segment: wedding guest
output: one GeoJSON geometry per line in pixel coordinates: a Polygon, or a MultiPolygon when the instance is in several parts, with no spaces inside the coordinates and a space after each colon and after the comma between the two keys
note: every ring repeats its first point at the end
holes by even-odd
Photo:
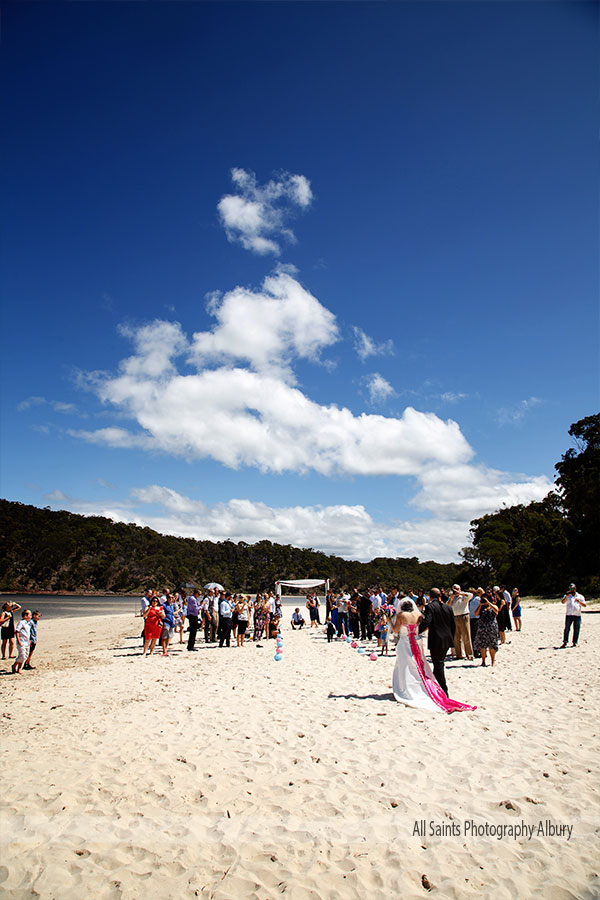
{"type": "Polygon", "coordinates": [[[385,614],[380,621],[379,634],[380,643],[381,651],[380,655],[387,655],[388,653],[389,619],[385,614]]]}
{"type": "Polygon", "coordinates": [[[355,639],[359,639],[360,633],[359,606],[360,595],[356,589],[355,589],[350,597],[348,604],[348,613],[349,627],[355,639]]]}
{"type": "Polygon", "coordinates": [[[170,642],[174,632],[175,620],[174,608],[170,592],[167,589],[161,599],[161,605],[165,614],[163,622],[163,628],[161,634],[160,642],[162,647],[162,656],[169,656],[168,649],[170,642]]]}
{"type": "Polygon", "coordinates": [[[331,622],[331,617],[328,617],[326,625],[327,639],[329,643],[333,641],[333,639],[335,632],[335,627],[332,621],[331,622]]]}
{"type": "Polygon", "coordinates": [[[307,599],[306,607],[309,611],[310,623],[310,628],[317,628],[319,623],[319,616],[316,595],[308,594],[307,599]]]}
{"type": "Polygon", "coordinates": [[[179,635],[179,642],[180,644],[184,643],[183,634],[185,619],[185,603],[180,594],[176,592],[173,599],[174,615],[174,632],[179,635]]]}
{"type": "Polygon", "coordinates": [[[162,633],[163,621],[165,614],[160,604],[158,597],[152,596],[150,603],[144,614],[145,621],[144,640],[143,654],[144,656],[153,654],[156,643],[160,638],[162,633]]]}
{"type": "Polygon", "coordinates": [[[11,669],[13,674],[19,674],[29,656],[30,648],[30,630],[31,610],[25,609],[22,613],[22,618],[15,630],[15,634],[17,643],[17,657],[11,669]]]}
{"type": "Polygon", "coordinates": [[[186,617],[188,621],[188,631],[189,633],[187,647],[187,651],[192,652],[196,652],[195,644],[198,627],[199,611],[199,589],[194,589],[188,597],[186,603],[186,617]]]}
{"type": "Polygon", "coordinates": [[[494,603],[497,608],[497,623],[500,641],[501,645],[506,643],[506,635],[505,633],[511,621],[506,621],[509,616],[508,608],[504,599],[503,592],[499,586],[494,586],[493,589],[494,603]]]}
{"type": "Polygon", "coordinates": [[[499,630],[497,621],[498,611],[497,599],[496,595],[482,593],[478,609],[478,624],[474,647],[475,652],[481,655],[482,666],[487,666],[486,657],[488,649],[490,653],[491,665],[494,665],[495,657],[498,647],[499,630]]]}
{"type": "Polygon", "coordinates": [[[373,633],[371,615],[372,611],[371,600],[371,594],[367,592],[360,593],[359,606],[360,632],[360,640],[370,640],[373,633]]]}
{"type": "Polygon", "coordinates": [[[316,616],[317,626],[321,625],[320,616],[320,601],[318,596],[315,592],[314,597],[316,609],[316,616]]]}
{"type": "Polygon", "coordinates": [[[460,585],[454,583],[448,603],[452,610],[455,618],[454,659],[462,659],[464,649],[464,655],[470,660],[473,660],[473,651],[471,641],[469,622],[469,602],[472,597],[471,593],[462,591],[460,585]]]}
{"type": "Polygon", "coordinates": [[[332,594],[330,602],[330,617],[336,631],[337,633],[338,625],[338,601],[337,596],[332,594]]]}
{"type": "Polygon", "coordinates": [[[338,614],[337,629],[339,637],[346,637],[349,631],[348,608],[348,603],[350,596],[345,592],[340,592],[337,598],[337,610],[338,614]]]}
{"type": "Polygon", "coordinates": [[[268,630],[268,637],[271,639],[276,639],[279,632],[280,616],[277,610],[273,613],[269,613],[268,630]]]}
{"type": "Polygon", "coordinates": [[[512,631],[512,626],[510,614],[511,606],[511,596],[508,591],[505,584],[500,586],[502,593],[504,602],[506,609],[505,619],[506,631],[512,631]]]}
{"type": "Polygon", "coordinates": [[[31,617],[30,626],[30,645],[29,654],[27,659],[23,666],[23,670],[32,670],[36,668],[31,665],[31,660],[37,644],[37,625],[42,615],[41,611],[37,610],[34,610],[31,617]]]}
{"type": "Polygon", "coordinates": [[[249,609],[248,598],[244,595],[239,595],[235,610],[237,614],[237,634],[236,636],[237,646],[243,646],[249,619],[249,609]]]}
{"type": "Polygon", "coordinates": [[[566,605],[566,611],[565,626],[563,636],[563,642],[561,649],[566,648],[568,641],[571,628],[573,626],[573,641],[572,646],[576,647],[578,642],[581,624],[581,609],[586,606],[585,598],[581,594],[577,592],[576,585],[572,583],[569,587],[568,591],[563,598],[561,602],[566,605]]]}
{"type": "Polygon", "coordinates": [[[267,612],[262,595],[258,594],[254,606],[254,641],[256,642],[262,639],[264,631],[267,612]]]}
{"type": "Polygon", "coordinates": [[[232,598],[232,607],[231,626],[231,630],[233,637],[237,641],[238,615],[237,607],[238,601],[238,594],[234,594],[232,598]]]}
{"type": "Polygon", "coordinates": [[[227,647],[230,647],[233,608],[232,597],[231,593],[227,592],[223,594],[219,607],[219,647],[222,648],[225,643],[227,647]]]}
{"type": "Polygon", "coordinates": [[[511,610],[516,632],[520,632],[522,629],[522,615],[520,601],[520,597],[518,589],[514,588],[512,592],[511,603],[511,610]]]}
{"type": "Polygon", "coordinates": [[[2,659],[6,659],[6,651],[8,645],[8,659],[14,655],[15,635],[14,613],[22,607],[15,602],[7,601],[2,605],[3,623],[0,632],[2,659]]]}
{"type": "Polygon", "coordinates": [[[470,629],[472,645],[474,649],[474,643],[479,621],[479,609],[482,595],[484,594],[483,588],[479,588],[470,590],[473,596],[469,602],[470,629]]]}
{"type": "Polygon", "coordinates": [[[291,618],[291,626],[293,630],[300,629],[302,629],[305,624],[305,621],[300,612],[299,608],[295,608],[291,618]]]}
{"type": "Polygon", "coordinates": [[[201,610],[203,618],[204,633],[205,643],[214,643],[216,639],[217,619],[216,610],[217,606],[214,589],[209,589],[207,594],[203,599],[201,606],[201,610]]]}

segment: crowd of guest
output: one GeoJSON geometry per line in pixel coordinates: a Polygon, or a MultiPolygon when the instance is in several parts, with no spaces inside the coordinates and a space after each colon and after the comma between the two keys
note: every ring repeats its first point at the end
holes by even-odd
{"type": "Polygon", "coordinates": [[[144,619],[143,642],[143,655],[152,655],[158,643],[162,656],[169,656],[169,647],[178,636],[180,644],[187,643],[187,652],[197,652],[196,644],[200,633],[206,644],[216,644],[220,647],[230,647],[232,642],[242,647],[247,639],[256,642],[277,638],[282,614],[281,598],[271,592],[259,593],[253,598],[248,594],[227,592],[223,589],[209,588],[203,591],[195,588],[186,596],[178,591],[146,591],[141,601],[140,614],[144,619]]]}
{"type": "Polygon", "coordinates": [[[31,662],[37,643],[37,629],[42,613],[38,610],[23,609],[19,621],[15,625],[15,613],[22,609],[17,602],[8,601],[3,604],[0,613],[0,634],[2,659],[11,659],[16,654],[15,662],[11,666],[11,674],[20,674],[23,669],[28,670],[36,669],[31,662]]]}
{"type": "MultiPolygon", "coordinates": [[[[514,628],[518,633],[522,628],[520,597],[517,587],[510,594],[505,585],[486,588],[470,588],[464,592],[458,584],[449,589],[440,591],[440,600],[451,608],[454,618],[454,637],[453,658],[473,660],[475,656],[480,657],[483,666],[487,665],[488,652],[492,666],[499,647],[506,643],[506,633],[514,628]]],[[[381,655],[387,654],[390,627],[403,602],[409,599],[421,612],[431,598],[422,590],[405,592],[399,588],[386,592],[380,585],[364,591],[357,590],[327,593],[325,603],[328,641],[332,641],[335,636],[344,639],[349,635],[360,641],[376,640],[381,655]]]]}
{"type": "MultiPolygon", "coordinates": [[[[188,652],[197,652],[196,642],[203,639],[206,644],[216,644],[220,647],[243,646],[247,640],[256,643],[276,637],[282,620],[281,598],[272,592],[255,594],[232,593],[219,588],[208,588],[204,590],[192,589],[188,595],[178,591],[146,591],[141,602],[140,615],[144,617],[143,653],[150,656],[159,645],[161,655],[168,656],[171,643],[186,644],[188,652]]],[[[455,627],[453,655],[455,659],[480,657],[483,665],[487,665],[488,656],[493,666],[498,647],[505,643],[507,631],[521,631],[521,612],[519,592],[516,587],[510,595],[505,586],[462,590],[458,584],[441,592],[441,600],[452,609],[455,627]]],[[[364,591],[358,589],[327,593],[324,602],[325,623],[328,641],[349,636],[362,641],[376,641],[380,654],[387,654],[393,620],[403,601],[408,600],[422,610],[429,601],[429,595],[423,591],[393,589],[387,592],[379,585],[364,591]]],[[[290,623],[293,630],[300,629],[309,623],[311,629],[321,626],[322,602],[314,591],[306,596],[307,621],[297,606],[292,613],[290,623]]]]}

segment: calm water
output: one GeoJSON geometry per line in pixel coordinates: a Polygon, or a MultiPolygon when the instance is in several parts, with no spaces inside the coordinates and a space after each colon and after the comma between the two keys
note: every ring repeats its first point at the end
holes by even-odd
{"type": "MultiPolygon", "coordinates": [[[[45,618],[72,617],[123,614],[135,614],[140,609],[140,598],[131,596],[125,597],[85,596],[35,595],[1,594],[0,599],[0,605],[5,602],[10,601],[18,603],[22,609],[40,610],[45,618]]],[[[282,602],[283,607],[292,611],[297,605],[308,623],[309,617],[305,607],[306,597],[295,597],[283,596],[282,602]]],[[[325,608],[323,599],[320,609],[321,621],[325,620],[324,612],[325,608]]],[[[18,612],[17,619],[21,616],[18,612]]]]}

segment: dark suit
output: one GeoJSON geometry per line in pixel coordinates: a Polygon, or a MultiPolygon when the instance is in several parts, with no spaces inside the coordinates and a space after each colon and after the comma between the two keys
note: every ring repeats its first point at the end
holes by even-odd
{"type": "Polygon", "coordinates": [[[452,609],[447,605],[442,603],[437,599],[433,599],[422,609],[423,619],[419,625],[419,634],[428,628],[428,648],[432,659],[434,676],[446,694],[448,693],[444,670],[444,661],[449,648],[454,645],[455,623],[452,609]]]}

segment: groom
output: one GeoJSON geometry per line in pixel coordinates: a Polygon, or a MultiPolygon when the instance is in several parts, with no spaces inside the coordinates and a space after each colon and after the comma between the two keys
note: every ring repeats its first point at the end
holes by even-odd
{"type": "Polygon", "coordinates": [[[451,607],[441,602],[441,591],[437,588],[432,588],[430,592],[430,601],[422,610],[423,618],[419,625],[419,634],[428,629],[428,644],[433,666],[433,673],[443,691],[448,694],[447,684],[445,678],[444,661],[450,647],[454,646],[455,624],[454,617],[451,607]]]}

